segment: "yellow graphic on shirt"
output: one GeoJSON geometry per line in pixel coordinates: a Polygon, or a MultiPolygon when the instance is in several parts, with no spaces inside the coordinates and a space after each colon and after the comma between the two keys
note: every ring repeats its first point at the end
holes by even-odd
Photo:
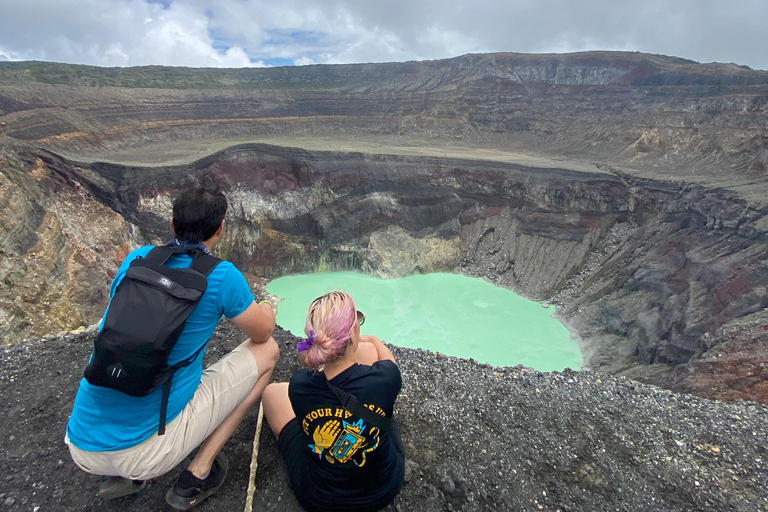
{"type": "Polygon", "coordinates": [[[324,425],[316,427],[313,437],[316,446],[327,450],[333,444],[337,437],[340,429],[340,425],[338,421],[334,420],[325,423],[324,425]]]}
{"type": "MultiPolygon", "coordinates": [[[[319,457],[333,464],[351,462],[361,468],[366,462],[367,454],[379,447],[380,437],[380,432],[378,428],[366,425],[361,418],[352,424],[343,419],[353,415],[344,409],[332,410],[328,408],[313,411],[305,416],[302,426],[306,434],[309,435],[309,423],[315,419],[322,418],[329,418],[322,423],[317,425],[312,435],[313,444],[308,445],[311,451],[319,457]]],[[[371,409],[383,416],[384,412],[380,408],[367,406],[371,409]]]]}

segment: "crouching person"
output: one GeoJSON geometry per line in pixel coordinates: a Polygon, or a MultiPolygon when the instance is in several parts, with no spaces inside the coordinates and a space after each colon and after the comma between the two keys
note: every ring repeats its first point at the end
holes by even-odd
{"type": "Polygon", "coordinates": [[[365,318],[356,308],[352,298],[344,292],[333,292],[315,299],[310,306],[306,319],[305,332],[309,337],[297,345],[299,361],[309,368],[296,372],[288,383],[273,383],[266,389],[262,402],[265,416],[278,441],[278,447],[285,461],[291,487],[302,507],[311,512],[361,512],[378,510],[393,502],[404,479],[404,454],[398,428],[392,417],[394,404],[402,384],[401,375],[391,351],[376,337],[360,335],[360,326],[365,318]]]}
{"type": "Polygon", "coordinates": [[[77,394],[65,437],[74,461],[83,471],[102,476],[100,496],[111,499],[140,491],[147,480],[168,473],[199,446],[193,460],[166,495],[168,504],[183,511],[205,499],[222,485],[227,471],[227,458],[220,450],[265,390],[280,353],[272,335],[276,319],[269,303],[256,304],[245,278],[231,263],[213,258],[210,252],[221,238],[228,201],[220,192],[199,188],[183,192],[173,203],[172,229],[176,238],[163,247],[142,247],[129,254],[120,267],[110,289],[110,301],[94,350],[77,394]],[[240,346],[203,371],[202,362],[205,348],[221,317],[226,315],[248,338],[240,346]],[[159,368],[157,374],[141,373],[152,363],[159,368]]]}

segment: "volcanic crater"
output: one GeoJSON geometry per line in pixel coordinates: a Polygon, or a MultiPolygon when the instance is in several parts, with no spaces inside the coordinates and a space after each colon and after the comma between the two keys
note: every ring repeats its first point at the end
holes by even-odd
{"type": "Polygon", "coordinates": [[[591,52],[567,55],[475,54],[433,62],[212,71],[180,68],[95,68],[38,63],[0,63],[0,128],[4,224],[0,273],[4,342],[93,324],[107,300],[102,290],[121,255],[135,244],[165,240],[172,194],[193,181],[221,186],[231,201],[227,235],[219,250],[242,270],[262,278],[323,269],[356,269],[389,277],[444,270],[482,277],[530,298],[559,304],[559,317],[580,340],[586,367],[627,374],[637,379],[708,396],[765,398],[764,371],[729,374],[712,387],[713,365],[723,371],[751,351],[763,359],[768,273],[766,262],[768,136],[768,73],[731,65],[698,63],[654,55],[591,52]]]}

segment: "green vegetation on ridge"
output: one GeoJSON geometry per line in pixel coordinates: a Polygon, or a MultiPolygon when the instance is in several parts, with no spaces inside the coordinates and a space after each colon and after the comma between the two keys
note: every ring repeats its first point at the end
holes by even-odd
{"type": "Polygon", "coordinates": [[[473,54],[442,60],[368,64],[294,66],[270,68],[198,68],[161,66],[103,67],[34,61],[0,62],[0,83],[34,83],[77,86],[180,89],[285,90],[328,90],[341,89],[357,92],[369,92],[388,82],[399,90],[409,90],[415,81],[433,87],[459,82],[469,77],[518,79],[513,71],[519,67],[537,67],[545,74],[556,68],[620,69],[648,85],[682,85],[704,81],[721,84],[761,84],[768,80],[768,73],[752,70],[747,67],[721,63],[701,64],[680,58],[631,52],[590,51],[566,54],[519,54],[515,53],[473,54]]]}
{"type": "Polygon", "coordinates": [[[332,89],[334,86],[332,77],[323,82],[298,79],[302,74],[293,67],[290,74],[283,68],[201,68],[154,66],[128,67],[102,67],[31,61],[23,62],[0,62],[0,82],[21,83],[41,83],[46,84],[97,87],[153,88],[172,89],[271,89],[302,88],[332,89]]]}

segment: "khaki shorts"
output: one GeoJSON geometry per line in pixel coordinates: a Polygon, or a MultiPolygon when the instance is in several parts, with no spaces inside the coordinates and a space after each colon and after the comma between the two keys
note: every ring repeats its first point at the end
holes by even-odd
{"type": "Polygon", "coordinates": [[[192,398],[179,415],[169,423],[163,436],[153,435],[138,445],[121,450],[94,452],[84,451],[68,443],[73,460],[80,468],[89,473],[107,476],[118,476],[138,480],[145,480],[161,476],[175,467],[209,436],[213,431],[249,393],[258,379],[258,370],[255,358],[250,350],[244,347],[237,348],[203,371],[199,386],[192,398]]]}

